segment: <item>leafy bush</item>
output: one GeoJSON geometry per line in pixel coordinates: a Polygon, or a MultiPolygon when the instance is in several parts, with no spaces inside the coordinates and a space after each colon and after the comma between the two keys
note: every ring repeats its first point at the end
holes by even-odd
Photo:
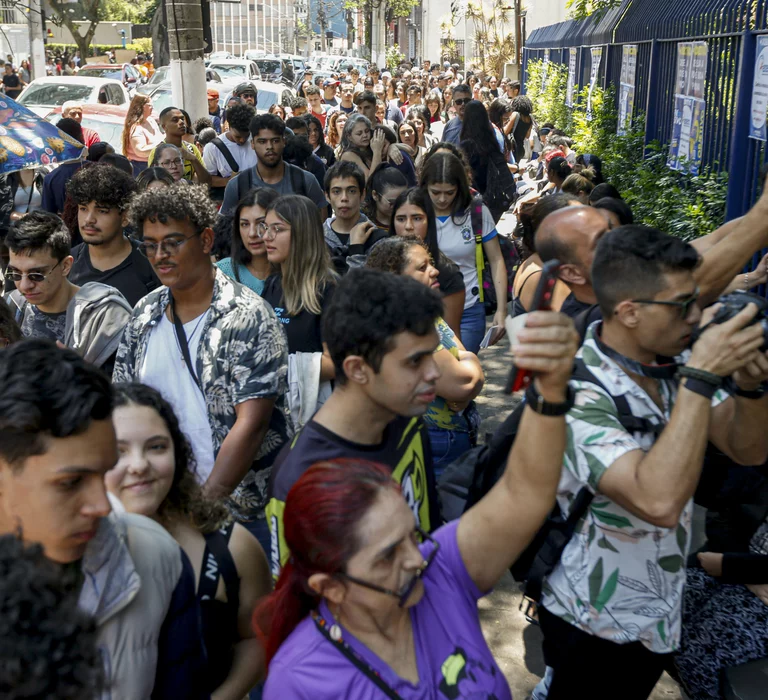
{"type": "MultiPolygon", "coordinates": [[[[53,55],[67,53],[73,56],[78,47],[73,43],[69,44],[57,43],[47,43],[45,46],[46,50],[55,54],[53,55]]],[[[152,44],[151,39],[145,38],[135,39],[132,43],[128,43],[125,48],[128,50],[133,50],[139,53],[151,53],[152,49],[152,44]]],[[[108,45],[90,44],[89,51],[91,56],[104,55],[111,50],[118,50],[123,48],[121,44],[117,45],[108,45]]]]}
{"type": "Polygon", "coordinates": [[[644,115],[638,115],[624,135],[616,135],[617,121],[616,94],[612,85],[605,90],[596,85],[592,93],[592,118],[588,120],[586,111],[588,86],[574,92],[574,108],[566,108],[567,66],[550,63],[546,66],[547,76],[545,88],[541,90],[544,68],[542,60],[528,63],[527,93],[534,105],[534,116],[538,123],[551,122],[568,134],[574,142],[573,149],[579,153],[590,153],[602,158],[605,180],[616,186],[633,211],[635,220],[687,240],[707,234],[724,222],[728,175],[716,166],[702,168],[698,175],[674,171],[667,167],[668,147],[656,142],[645,144],[644,115]]]}

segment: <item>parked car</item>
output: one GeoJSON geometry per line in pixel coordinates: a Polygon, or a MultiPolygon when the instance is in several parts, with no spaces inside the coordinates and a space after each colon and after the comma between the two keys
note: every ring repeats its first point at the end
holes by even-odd
{"type": "Polygon", "coordinates": [[[266,57],[268,55],[266,51],[262,50],[254,50],[250,49],[245,51],[243,55],[243,59],[255,61],[258,59],[266,57]]]}
{"type": "Polygon", "coordinates": [[[155,72],[146,83],[136,88],[136,92],[140,94],[149,94],[155,90],[160,84],[170,80],[170,66],[162,66],[156,68],[155,72]]]}
{"type": "MultiPolygon", "coordinates": [[[[174,106],[174,102],[172,94],[171,80],[167,80],[156,86],[149,95],[151,97],[154,112],[159,115],[164,109],[170,106],[174,106]]],[[[206,89],[213,88],[220,92],[219,104],[224,104],[222,98],[225,92],[228,88],[220,82],[213,81],[206,84],[206,89]]],[[[230,93],[233,88],[229,87],[230,93]]]]}
{"type": "Polygon", "coordinates": [[[111,79],[92,77],[83,77],[77,76],[57,76],[43,77],[32,80],[23,91],[17,101],[30,109],[39,116],[44,117],[57,107],[70,100],[76,100],[90,105],[103,104],[119,105],[126,104],[131,100],[128,92],[120,81],[111,79]]]}
{"type": "Polygon", "coordinates": [[[262,78],[258,65],[254,62],[246,59],[227,59],[221,60],[211,61],[208,68],[216,71],[221,78],[223,84],[228,87],[232,88],[242,82],[248,81],[261,80],[262,78]]]}
{"type": "Polygon", "coordinates": [[[78,71],[78,77],[89,77],[105,78],[119,80],[123,85],[131,96],[136,88],[147,81],[131,63],[113,64],[105,63],[107,64],[87,64],[78,71]]]}
{"type": "Polygon", "coordinates": [[[208,58],[212,61],[217,60],[222,60],[235,59],[234,55],[226,51],[218,51],[210,54],[208,58]]]}
{"type": "MultiPolygon", "coordinates": [[[[123,128],[128,109],[128,103],[120,105],[89,104],[83,105],[83,114],[81,125],[97,132],[101,140],[110,143],[117,153],[122,153],[122,136],[123,128]]],[[[48,121],[55,124],[61,117],[62,107],[58,106],[45,117],[48,121]]]]}
{"type": "Polygon", "coordinates": [[[267,57],[254,60],[260,71],[262,80],[266,82],[281,82],[289,86],[294,84],[295,75],[292,60],[284,58],[267,57]]]}

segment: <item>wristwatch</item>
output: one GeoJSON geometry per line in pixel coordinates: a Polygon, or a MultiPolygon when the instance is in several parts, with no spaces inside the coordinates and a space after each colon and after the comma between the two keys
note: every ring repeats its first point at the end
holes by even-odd
{"type": "Polygon", "coordinates": [[[565,415],[574,406],[575,393],[569,383],[566,388],[566,397],[565,401],[558,403],[554,403],[546,401],[536,388],[535,383],[531,380],[525,393],[525,400],[527,404],[532,410],[541,415],[554,417],[565,415]]]}

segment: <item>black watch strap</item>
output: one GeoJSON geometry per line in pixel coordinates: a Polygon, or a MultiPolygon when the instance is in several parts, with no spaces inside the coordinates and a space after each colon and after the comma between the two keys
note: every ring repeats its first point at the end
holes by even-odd
{"type": "Polygon", "coordinates": [[[547,402],[535,387],[535,383],[531,380],[525,393],[525,399],[527,404],[532,410],[541,415],[554,417],[566,415],[574,405],[575,392],[569,384],[566,389],[566,397],[565,401],[558,403],[547,402]]]}
{"type": "Polygon", "coordinates": [[[762,384],[758,389],[754,390],[744,390],[737,387],[734,394],[738,397],[754,400],[762,399],[766,395],[767,391],[765,384],[762,384]]]}
{"type": "Polygon", "coordinates": [[[711,400],[718,388],[718,387],[711,383],[705,380],[689,376],[685,376],[683,386],[690,391],[700,395],[711,400]]]}

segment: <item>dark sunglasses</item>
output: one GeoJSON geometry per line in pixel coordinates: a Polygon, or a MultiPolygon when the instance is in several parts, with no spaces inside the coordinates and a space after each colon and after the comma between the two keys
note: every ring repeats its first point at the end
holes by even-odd
{"type": "Polygon", "coordinates": [[[13,269],[6,270],[5,278],[14,282],[21,282],[25,276],[31,283],[38,284],[44,282],[59,265],[63,261],[59,261],[52,267],[50,271],[46,273],[38,272],[23,273],[13,269]]]}
{"type": "Polygon", "coordinates": [[[400,591],[396,591],[374,584],[367,582],[342,572],[337,575],[355,584],[383,594],[397,598],[399,607],[403,608],[418,582],[423,576],[434,560],[440,548],[440,544],[424,531],[420,528],[416,526],[415,531],[423,540],[432,544],[433,548],[431,552],[409,582],[404,585],[400,591]]]}
{"type": "Polygon", "coordinates": [[[463,105],[471,101],[471,98],[457,98],[459,99],[453,99],[454,105],[459,106],[463,105]]]}
{"type": "Polygon", "coordinates": [[[631,301],[635,303],[670,306],[679,307],[682,318],[686,319],[690,312],[691,307],[698,301],[700,294],[699,288],[697,287],[691,296],[681,301],[666,301],[654,300],[632,299],[631,301]]]}

